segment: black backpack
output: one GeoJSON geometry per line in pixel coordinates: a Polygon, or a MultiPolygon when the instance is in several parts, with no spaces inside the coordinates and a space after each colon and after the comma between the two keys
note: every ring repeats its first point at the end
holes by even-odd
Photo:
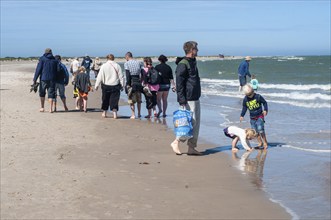
{"type": "Polygon", "coordinates": [[[150,68],[152,69],[148,70],[147,75],[147,80],[148,84],[153,85],[160,84],[161,80],[161,74],[154,68],[150,68]]]}

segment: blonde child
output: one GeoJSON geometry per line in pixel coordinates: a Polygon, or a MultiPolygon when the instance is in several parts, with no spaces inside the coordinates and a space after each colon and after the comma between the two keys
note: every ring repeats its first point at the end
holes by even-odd
{"type": "Polygon", "coordinates": [[[87,112],[87,108],[88,92],[92,90],[93,91],[89,77],[86,73],[86,71],[85,67],[81,66],[78,70],[78,73],[75,79],[75,86],[77,89],[79,94],[77,98],[76,99],[76,109],[78,109],[82,110],[86,113],[87,112]],[[83,110],[82,108],[83,106],[83,110]]]}
{"type": "Polygon", "coordinates": [[[223,130],[225,135],[226,136],[232,139],[232,150],[233,152],[237,152],[238,151],[238,147],[236,146],[239,140],[244,148],[248,151],[252,151],[253,149],[250,145],[249,140],[251,140],[257,137],[257,134],[255,130],[250,128],[244,129],[234,126],[229,126],[223,130]]]}

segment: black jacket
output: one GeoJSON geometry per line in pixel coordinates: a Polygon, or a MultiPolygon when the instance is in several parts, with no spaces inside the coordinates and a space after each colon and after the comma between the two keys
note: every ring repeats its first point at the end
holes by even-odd
{"type": "Polygon", "coordinates": [[[201,95],[201,89],[199,73],[198,71],[196,59],[194,58],[189,58],[185,57],[181,59],[177,58],[176,62],[177,66],[176,71],[176,84],[177,96],[177,100],[180,105],[185,104],[187,104],[187,101],[198,101],[201,95]]]}

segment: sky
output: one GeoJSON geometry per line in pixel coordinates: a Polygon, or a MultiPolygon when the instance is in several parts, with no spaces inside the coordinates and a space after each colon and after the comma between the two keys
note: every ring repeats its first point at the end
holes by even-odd
{"type": "Polygon", "coordinates": [[[251,1],[195,1],[175,0],[171,1],[159,0],[155,1],[149,0],[142,1],[136,0],[109,1],[49,0],[1,0],[1,57],[20,57],[41,56],[46,48],[52,48],[54,54],[59,54],[63,56],[104,56],[110,53],[122,58],[127,51],[131,51],[134,56],[156,56],[163,54],[170,56],[179,56],[184,54],[182,47],[184,42],[191,40],[198,41],[199,56],[209,56],[221,54],[229,56],[281,56],[304,55],[330,55],[330,0],[321,0],[281,1],[275,0],[263,1],[259,0],[251,1]]]}

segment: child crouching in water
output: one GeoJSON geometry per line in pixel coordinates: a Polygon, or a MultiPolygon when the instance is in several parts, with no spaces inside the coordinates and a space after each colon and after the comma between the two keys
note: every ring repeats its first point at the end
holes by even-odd
{"type": "Polygon", "coordinates": [[[76,99],[76,109],[78,109],[82,110],[86,113],[87,112],[87,108],[88,92],[92,90],[93,92],[89,76],[86,74],[85,69],[84,67],[80,67],[78,71],[78,73],[75,79],[75,88],[77,88],[79,94],[77,98],[76,99]],[[83,106],[83,110],[82,108],[83,106]]]}
{"type": "Polygon", "coordinates": [[[223,130],[225,135],[226,136],[232,139],[232,150],[233,152],[237,152],[238,151],[238,147],[236,146],[239,140],[244,148],[248,151],[252,151],[253,149],[250,145],[249,139],[250,140],[251,140],[257,137],[257,134],[255,130],[250,128],[244,129],[234,126],[229,126],[223,130]]]}

